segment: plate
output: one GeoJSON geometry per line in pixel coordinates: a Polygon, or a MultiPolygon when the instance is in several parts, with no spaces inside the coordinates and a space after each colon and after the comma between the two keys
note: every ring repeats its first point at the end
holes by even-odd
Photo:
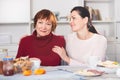
{"type": "Polygon", "coordinates": [[[120,67],[118,62],[112,61],[106,60],[108,61],[100,62],[97,64],[99,70],[104,71],[106,73],[115,73],[118,67],[119,68],[120,67]]]}
{"type": "Polygon", "coordinates": [[[100,76],[104,73],[101,71],[100,71],[93,69],[83,69],[85,70],[80,70],[73,73],[75,74],[88,77],[93,77],[100,76]]]}
{"type": "Polygon", "coordinates": [[[101,67],[111,68],[115,68],[119,67],[119,66],[118,62],[112,61],[111,61],[107,60],[109,61],[100,62],[96,65],[98,66],[101,67]]]}
{"type": "Polygon", "coordinates": [[[101,67],[97,67],[97,69],[106,73],[116,73],[116,70],[119,68],[113,68],[101,67]]]}

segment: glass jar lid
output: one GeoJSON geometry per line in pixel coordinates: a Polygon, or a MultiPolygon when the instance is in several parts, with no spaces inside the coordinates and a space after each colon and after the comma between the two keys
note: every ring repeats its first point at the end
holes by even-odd
{"type": "Polygon", "coordinates": [[[9,61],[14,59],[11,57],[6,57],[2,59],[4,60],[2,61],[9,61]]]}

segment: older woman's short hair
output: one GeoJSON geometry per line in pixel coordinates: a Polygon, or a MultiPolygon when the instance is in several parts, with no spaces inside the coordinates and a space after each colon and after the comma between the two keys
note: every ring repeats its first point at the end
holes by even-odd
{"type": "Polygon", "coordinates": [[[52,23],[52,31],[54,31],[57,25],[57,20],[55,16],[50,10],[44,9],[40,11],[35,15],[34,20],[34,27],[35,29],[38,19],[43,19],[50,20],[52,23]]]}

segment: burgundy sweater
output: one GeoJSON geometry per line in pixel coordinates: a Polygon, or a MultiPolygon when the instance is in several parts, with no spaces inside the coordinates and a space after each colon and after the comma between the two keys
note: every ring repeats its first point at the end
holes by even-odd
{"type": "Polygon", "coordinates": [[[24,56],[29,56],[30,58],[33,57],[39,58],[41,61],[41,65],[44,66],[55,66],[60,65],[61,61],[61,60],[60,56],[52,51],[52,48],[56,45],[61,47],[65,47],[65,41],[63,36],[57,36],[51,33],[49,35],[42,37],[36,37],[37,33],[36,35],[36,31],[34,31],[32,35],[25,37],[21,40],[19,45],[18,52],[16,58],[18,58],[24,56]]]}

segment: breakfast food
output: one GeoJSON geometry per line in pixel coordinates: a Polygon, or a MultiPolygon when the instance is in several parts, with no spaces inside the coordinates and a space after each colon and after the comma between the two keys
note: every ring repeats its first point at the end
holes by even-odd
{"type": "Polygon", "coordinates": [[[41,68],[34,70],[34,74],[37,75],[45,74],[46,73],[45,69],[41,68]]]}
{"type": "Polygon", "coordinates": [[[105,72],[102,71],[99,71],[94,69],[89,69],[86,71],[91,72],[95,74],[101,75],[105,72]]]}
{"type": "Polygon", "coordinates": [[[15,71],[16,72],[22,72],[26,70],[31,70],[32,64],[33,63],[29,60],[28,56],[24,57],[17,58],[14,60],[14,64],[15,68],[14,67],[15,71]]]}
{"type": "Polygon", "coordinates": [[[99,76],[103,74],[103,73],[104,72],[93,69],[83,69],[85,70],[80,70],[74,73],[76,74],[84,76],[99,76]]]}
{"type": "Polygon", "coordinates": [[[32,71],[30,70],[24,70],[23,73],[24,76],[28,76],[32,74],[32,71]]]}
{"type": "Polygon", "coordinates": [[[112,61],[106,60],[108,61],[100,62],[99,61],[98,66],[103,67],[111,68],[115,68],[119,67],[119,63],[114,61],[112,61]]]}
{"type": "Polygon", "coordinates": [[[82,75],[94,75],[94,73],[86,70],[80,70],[78,73],[82,75]]]}

